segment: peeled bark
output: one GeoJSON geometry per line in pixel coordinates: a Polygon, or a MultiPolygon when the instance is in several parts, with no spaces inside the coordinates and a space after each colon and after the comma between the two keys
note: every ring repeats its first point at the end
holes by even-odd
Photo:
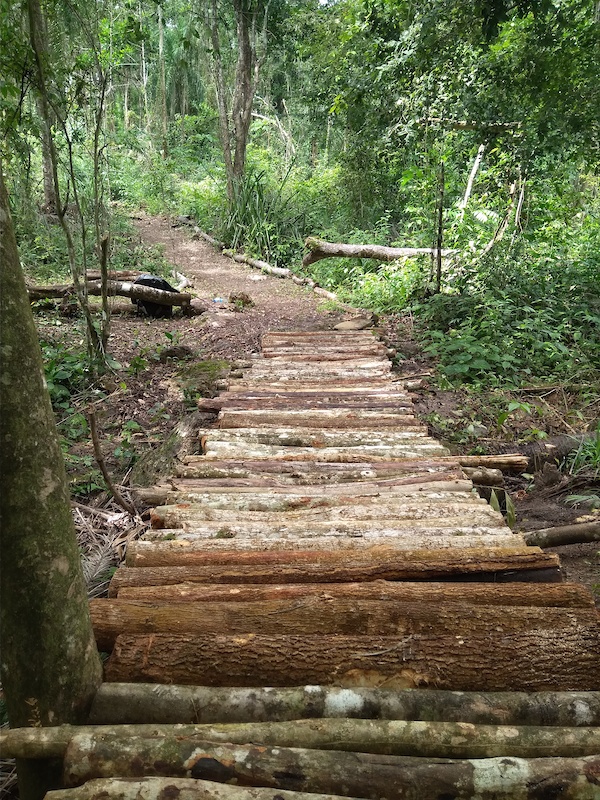
{"type": "Polygon", "coordinates": [[[600,755],[581,758],[537,758],[528,760],[512,757],[458,761],[412,757],[248,745],[217,744],[199,741],[197,737],[183,738],[152,738],[124,741],[122,737],[74,736],[65,755],[65,782],[69,787],[97,777],[125,776],[136,777],[141,769],[145,775],[167,775],[227,782],[240,786],[261,786],[310,792],[326,792],[374,799],[395,800],[399,797],[420,800],[451,796],[457,800],[513,798],[535,798],[542,782],[546,794],[557,792],[561,798],[592,798],[597,786],[594,775],[600,767],[600,755]]]}
{"type": "Polygon", "coordinates": [[[110,778],[90,781],[83,786],[71,789],[65,789],[48,793],[45,800],[165,800],[170,797],[175,797],[179,800],[343,800],[330,794],[318,794],[262,788],[244,788],[201,780],[174,778],[144,778],[136,780],[122,780],[115,778],[110,778]]]}
{"type": "Polygon", "coordinates": [[[99,599],[91,601],[91,615],[99,650],[109,652],[120,634],[168,634],[172,631],[199,636],[227,631],[228,635],[257,634],[267,636],[282,634],[297,635],[410,636],[418,634],[465,637],[484,634],[490,627],[514,637],[522,631],[570,628],[575,620],[582,624],[593,624],[597,617],[595,610],[551,608],[527,608],[512,606],[508,615],[502,606],[474,606],[466,602],[438,603],[358,598],[337,597],[333,604],[330,597],[315,596],[297,600],[264,600],[260,602],[217,602],[157,604],[151,602],[99,599]]]}
{"type": "MultiPolygon", "coordinates": [[[[308,266],[320,260],[333,257],[352,258],[368,258],[383,261],[393,261],[397,259],[422,255],[431,256],[437,254],[437,248],[403,248],[366,244],[354,244],[332,243],[313,237],[305,239],[305,247],[311,251],[303,259],[303,266],[308,266]]],[[[456,253],[456,250],[447,250],[441,250],[441,255],[446,257],[456,253]]]]}
{"type": "Polygon", "coordinates": [[[136,724],[264,722],[314,718],[343,718],[425,720],[443,722],[464,722],[479,724],[585,727],[600,725],[600,692],[549,692],[529,693],[507,692],[484,693],[460,692],[431,689],[408,689],[400,690],[360,688],[350,689],[322,686],[304,686],[289,688],[223,688],[135,683],[104,683],[96,694],[88,722],[101,725],[136,724]]]}
{"type": "Polygon", "coordinates": [[[340,597],[349,598],[386,599],[402,602],[465,602],[476,605],[583,608],[594,608],[594,600],[589,591],[578,583],[542,584],[513,583],[509,584],[481,583],[450,583],[374,581],[362,583],[296,584],[255,585],[203,584],[186,583],[167,586],[123,587],[118,594],[119,599],[170,603],[205,602],[256,602],[275,600],[305,599],[320,596],[333,601],[340,597]]]}
{"type": "MultiPolygon", "coordinates": [[[[2,681],[10,723],[13,727],[74,722],[84,719],[102,674],[90,621],[86,591],[71,513],[68,487],[58,434],[45,382],[41,354],[23,276],[0,167],[0,403],[2,410],[0,417],[0,509],[1,523],[0,623],[2,639],[2,681]]],[[[37,800],[56,783],[59,764],[47,762],[17,765],[23,800],[37,800]]]]}
{"type": "Polygon", "coordinates": [[[323,553],[305,553],[299,555],[298,551],[264,554],[259,563],[242,563],[239,559],[251,557],[256,561],[259,554],[230,551],[210,554],[210,564],[191,567],[121,567],[112,578],[108,595],[114,597],[122,587],[133,586],[171,585],[186,582],[206,584],[228,584],[333,583],[362,582],[376,580],[468,580],[502,582],[525,581],[560,582],[559,559],[555,555],[532,552],[523,553],[489,548],[454,552],[450,550],[405,552],[392,558],[365,551],[340,554],[330,552],[327,559],[322,559],[323,553]],[[300,564],[300,555],[304,557],[300,564]]]}

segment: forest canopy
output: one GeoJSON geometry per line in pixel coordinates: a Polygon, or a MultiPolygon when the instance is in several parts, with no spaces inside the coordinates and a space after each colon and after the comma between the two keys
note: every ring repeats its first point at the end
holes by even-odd
{"type": "Polygon", "coordinates": [[[600,13],[591,0],[492,0],[418,3],[399,0],[247,0],[82,2],[78,0],[1,0],[0,105],[5,170],[23,263],[29,279],[40,284],[69,269],[84,314],[90,358],[106,361],[110,316],[106,303],[99,314],[88,309],[85,286],[86,270],[98,267],[103,274],[134,257],[122,251],[120,233],[130,209],[186,215],[225,244],[276,265],[301,270],[304,239],[310,235],[337,242],[448,249],[456,252],[437,265],[426,256],[382,263],[369,259],[324,259],[303,269],[317,282],[358,306],[391,313],[413,312],[427,351],[438,358],[445,380],[515,385],[553,379],[595,383],[600,364],[600,203],[598,173],[600,158],[600,13]]]}

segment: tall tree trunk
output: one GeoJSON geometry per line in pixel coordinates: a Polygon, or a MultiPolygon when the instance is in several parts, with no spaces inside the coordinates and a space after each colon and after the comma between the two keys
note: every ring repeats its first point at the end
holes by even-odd
{"type": "MultiPolygon", "coordinates": [[[[11,726],[43,726],[81,722],[86,718],[93,696],[101,680],[101,667],[92,632],[86,592],[70,508],[67,482],[56,426],[44,381],[41,355],[19,258],[5,189],[0,168],[0,342],[0,396],[2,411],[0,418],[0,505],[2,558],[0,572],[0,632],[2,640],[2,679],[11,726]]],[[[32,760],[17,763],[22,800],[36,800],[60,783],[61,763],[51,760],[32,760]]]]}
{"type": "Polygon", "coordinates": [[[218,5],[217,0],[212,0],[208,20],[211,39],[212,50],[213,70],[218,109],[219,127],[219,133],[224,159],[226,175],[228,200],[232,205],[235,198],[233,170],[233,162],[231,154],[230,127],[229,112],[221,54],[219,33],[218,14],[218,5]]]}
{"type": "Polygon", "coordinates": [[[233,175],[236,185],[241,180],[244,174],[247,143],[251,119],[252,106],[258,77],[258,64],[256,54],[256,32],[257,8],[251,9],[252,3],[248,0],[234,0],[238,49],[232,117],[234,129],[234,152],[233,175]]]}
{"type": "Polygon", "coordinates": [[[159,2],[157,6],[158,10],[159,53],[159,96],[161,125],[162,145],[162,155],[165,160],[168,155],[168,124],[167,113],[166,90],[164,43],[164,29],[162,7],[159,2]]]}

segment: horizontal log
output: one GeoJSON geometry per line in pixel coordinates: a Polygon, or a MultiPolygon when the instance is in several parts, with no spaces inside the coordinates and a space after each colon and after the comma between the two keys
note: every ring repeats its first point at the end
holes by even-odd
{"type": "Polygon", "coordinates": [[[572,727],[477,725],[462,722],[344,719],[327,718],[274,722],[177,725],[127,725],[96,728],[92,726],[74,726],[17,728],[0,733],[3,755],[7,758],[64,758],[74,736],[91,737],[95,735],[120,739],[123,744],[136,738],[161,739],[193,737],[199,742],[238,744],[257,743],[267,746],[295,747],[331,751],[353,752],[358,742],[363,753],[441,758],[531,757],[538,758],[558,756],[573,758],[597,755],[600,731],[597,727],[572,727]]]}
{"type": "MultiPolygon", "coordinates": [[[[239,393],[243,394],[261,392],[279,393],[284,392],[293,392],[327,394],[333,391],[339,391],[359,393],[372,393],[378,390],[387,394],[393,394],[395,383],[392,377],[374,377],[367,375],[358,375],[354,377],[326,377],[321,380],[316,379],[303,381],[267,379],[236,379],[225,383],[229,394],[239,393]]],[[[402,384],[398,382],[398,392],[405,396],[402,384]]]]}
{"type": "Polygon", "coordinates": [[[382,557],[367,551],[350,552],[341,555],[336,552],[330,553],[327,559],[315,560],[321,553],[304,553],[301,564],[298,552],[266,553],[260,563],[246,563],[249,555],[255,560],[258,555],[228,551],[210,554],[211,564],[191,567],[120,567],[114,575],[109,586],[109,596],[115,597],[120,589],[127,586],[171,585],[185,582],[200,583],[269,584],[292,583],[333,583],[362,582],[376,580],[463,580],[511,582],[535,580],[538,573],[540,582],[561,582],[558,556],[552,554],[536,553],[533,547],[525,553],[492,549],[456,551],[404,551],[401,557],[382,557]]]}
{"type": "Polygon", "coordinates": [[[222,408],[229,411],[262,410],[272,409],[280,411],[326,410],[341,411],[345,410],[403,414],[414,416],[414,408],[408,400],[396,399],[357,399],[350,397],[345,397],[338,399],[331,395],[306,397],[299,393],[287,393],[273,394],[267,397],[256,399],[252,396],[248,398],[242,396],[238,399],[229,396],[225,393],[213,398],[202,398],[198,400],[198,409],[204,411],[219,412],[222,408]]]}
{"type": "Polygon", "coordinates": [[[447,449],[432,439],[423,436],[420,441],[410,440],[392,445],[379,446],[366,444],[348,445],[343,447],[319,446],[296,447],[290,444],[281,446],[262,444],[249,444],[242,441],[226,441],[208,437],[204,443],[204,456],[206,460],[222,460],[226,459],[239,460],[246,458],[258,460],[262,458],[271,460],[307,461],[338,463],[355,463],[367,459],[372,461],[379,460],[415,459],[420,457],[424,459],[440,457],[448,453],[447,449]]]}
{"type": "Polygon", "coordinates": [[[424,431],[416,430],[412,427],[406,430],[382,431],[360,429],[348,431],[343,429],[329,428],[325,429],[285,427],[275,429],[256,427],[225,429],[207,429],[199,431],[199,436],[206,440],[206,446],[219,442],[228,443],[241,443],[245,445],[259,444],[281,447],[302,447],[333,448],[354,447],[363,445],[367,447],[392,447],[396,445],[418,445],[425,443],[444,449],[424,431]]]}
{"type": "Polygon", "coordinates": [[[327,531],[327,535],[298,535],[293,531],[281,531],[273,532],[267,529],[266,534],[253,536],[251,530],[236,525],[217,529],[203,528],[188,532],[170,531],[165,539],[154,537],[130,544],[131,554],[127,556],[127,565],[143,567],[176,566],[188,566],[211,563],[215,555],[234,548],[237,553],[256,556],[260,553],[269,554],[280,551],[291,554],[299,552],[323,552],[329,550],[350,557],[356,553],[377,550],[390,553],[390,557],[401,557],[403,553],[416,548],[442,550],[472,550],[478,548],[502,548],[512,552],[524,552],[525,543],[522,537],[506,528],[488,529],[421,529],[408,526],[405,530],[385,529],[382,533],[376,529],[362,530],[358,536],[336,529],[327,531]]]}
{"type": "Polygon", "coordinates": [[[583,608],[594,608],[594,600],[590,592],[578,583],[542,584],[513,583],[509,584],[479,583],[452,583],[372,581],[363,583],[296,584],[254,585],[203,584],[185,583],[165,586],[127,587],[121,589],[118,594],[119,599],[170,603],[179,602],[257,602],[273,600],[303,600],[317,596],[326,597],[334,601],[339,597],[375,599],[391,599],[401,602],[464,602],[475,605],[583,608]]]}
{"type": "Polygon", "coordinates": [[[222,249],[223,254],[231,258],[236,262],[246,264],[267,274],[270,274],[279,277],[290,277],[292,274],[288,268],[283,268],[272,266],[267,262],[241,254],[229,249],[222,249]]]}
{"type": "MultiPolygon", "coordinates": [[[[303,259],[303,266],[308,266],[320,260],[333,257],[352,258],[367,258],[387,262],[409,257],[424,256],[435,257],[439,251],[435,248],[391,247],[369,244],[354,244],[332,243],[314,237],[310,237],[305,240],[305,245],[310,251],[303,259]]],[[[442,249],[441,256],[446,257],[457,252],[456,250],[442,249]]]]}
{"type": "Polygon", "coordinates": [[[257,476],[276,476],[282,478],[287,477],[297,480],[299,484],[340,483],[351,481],[366,481],[407,477],[408,481],[414,478],[421,481],[424,474],[433,481],[440,479],[445,480],[453,480],[464,477],[462,471],[457,475],[456,471],[460,469],[456,458],[405,460],[394,462],[357,462],[353,464],[337,463],[269,462],[268,460],[206,461],[203,456],[188,456],[183,459],[183,466],[179,465],[179,470],[188,468],[198,473],[195,477],[208,481],[233,478],[241,479],[257,476]]]}
{"type": "Polygon", "coordinates": [[[268,788],[245,788],[196,779],[149,777],[134,780],[114,778],[92,780],[80,787],[55,790],[47,793],[44,800],[164,800],[175,797],[179,800],[343,800],[331,794],[308,793],[268,788]]]}
{"type": "MultiPolygon", "coordinates": [[[[108,281],[107,293],[110,297],[115,295],[129,297],[135,300],[142,300],[164,305],[178,305],[182,306],[189,305],[192,298],[190,294],[165,291],[127,281],[108,281]]],[[[47,298],[62,297],[75,292],[74,285],[58,285],[56,286],[28,286],[28,292],[30,300],[37,300],[47,298]]],[[[86,290],[89,295],[98,295],[102,293],[100,281],[88,281],[86,290]]]]}
{"type": "Polygon", "coordinates": [[[600,541],[600,521],[595,522],[579,523],[569,525],[524,532],[523,537],[528,544],[541,547],[550,547],[577,543],[592,542],[600,541]]]}
{"type": "Polygon", "coordinates": [[[518,791],[520,798],[535,797],[542,781],[546,795],[553,789],[563,797],[589,797],[596,784],[594,774],[600,767],[600,756],[589,756],[585,759],[559,758],[529,759],[481,759],[435,763],[426,758],[292,748],[202,742],[196,737],[172,737],[125,740],[119,736],[97,734],[90,736],[74,736],[65,754],[64,779],[68,786],[75,786],[96,777],[126,776],[135,777],[140,774],[186,777],[232,783],[243,786],[267,786],[272,788],[337,794],[387,800],[397,800],[400,793],[413,798],[436,798],[447,795],[451,786],[453,798],[491,797],[508,796],[509,785],[513,798],[518,791]],[[480,791],[482,781],[485,787],[483,795],[480,791]]]}
{"type": "Polygon", "coordinates": [[[380,357],[385,359],[389,358],[389,349],[383,343],[374,343],[370,345],[356,345],[351,348],[332,345],[324,346],[311,345],[302,350],[296,347],[284,347],[263,349],[260,358],[256,359],[255,363],[267,362],[280,364],[320,362],[322,360],[332,362],[344,362],[367,357],[373,358],[380,357]]]}
{"type": "Polygon", "coordinates": [[[172,631],[196,636],[226,632],[230,635],[255,634],[266,636],[285,634],[300,636],[346,634],[356,636],[454,636],[467,639],[474,636],[482,637],[491,628],[513,638],[522,632],[567,629],[575,624],[592,625],[599,620],[595,609],[532,608],[512,606],[508,615],[502,606],[474,606],[467,603],[427,603],[401,602],[395,599],[336,598],[334,604],[329,597],[313,596],[299,600],[276,600],[256,602],[217,602],[160,604],[144,601],[97,599],[90,602],[91,618],[98,647],[102,651],[111,652],[118,634],[168,634],[172,631]]]}
{"type": "MultiPolygon", "coordinates": [[[[581,624],[575,619],[569,628],[521,631],[513,636],[506,631],[486,630],[483,634],[464,637],[455,635],[419,634],[398,637],[287,635],[261,636],[253,633],[235,636],[188,636],[181,634],[119,635],[105,668],[105,680],[122,682],[148,682],[222,686],[289,686],[309,684],[403,688],[430,687],[468,691],[597,691],[600,686],[598,655],[600,648],[600,623],[581,624]]],[[[364,748],[364,740],[358,736],[354,741],[364,748]]]]}
{"type": "Polygon", "coordinates": [[[275,410],[271,409],[233,410],[226,408],[219,413],[218,426],[223,429],[238,428],[253,428],[259,426],[271,428],[278,427],[332,428],[345,429],[394,428],[400,430],[414,429],[426,433],[428,428],[412,415],[387,411],[353,410],[306,409],[296,410],[275,410]]]}
{"type": "Polygon", "coordinates": [[[503,473],[498,469],[491,469],[483,467],[470,467],[464,466],[463,470],[466,476],[476,485],[493,486],[503,486],[504,484],[503,473]]]}
{"type": "Polygon", "coordinates": [[[481,724],[584,727],[600,725],[600,692],[479,693],[459,692],[431,689],[408,689],[400,690],[361,688],[350,689],[322,686],[303,686],[291,688],[228,688],[130,683],[102,683],[94,698],[89,719],[92,724],[112,725],[128,723],[212,723],[280,721],[311,718],[350,718],[442,721],[481,724]]]}

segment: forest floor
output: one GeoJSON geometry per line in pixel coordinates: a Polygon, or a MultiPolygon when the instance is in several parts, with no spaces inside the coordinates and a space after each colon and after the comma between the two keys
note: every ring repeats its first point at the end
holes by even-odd
{"type": "MultiPolygon", "coordinates": [[[[102,380],[103,398],[96,408],[104,457],[115,478],[127,480],[129,466],[140,453],[160,445],[179,420],[194,410],[197,397],[208,392],[215,393],[215,380],[225,375],[233,362],[242,361],[259,352],[261,334],[268,330],[330,330],[336,323],[360,313],[321,299],[306,287],[294,284],[291,280],[268,276],[223,256],[202,240],[195,240],[188,226],[177,226],[165,218],[137,215],[133,221],[139,245],[161,249],[166,260],[192,284],[186,290],[206,303],[207,311],[202,316],[149,319],[129,314],[113,315],[109,350],[122,367],[102,380]]],[[[435,384],[435,363],[424,355],[413,335],[412,319],[400,315],[381,317],[378,323],[381,336],[398,351],[396,370],[404,376],[424,376],[423,385],[413,395],[417,413],[430,426],[430,432],[457,453],[519,452],[517,443],[547,436],[570,435],[589,429],[600,415],[600,402],[579,402],[559,387],[534,398],[506,392],[441,391],[435,384]],[[498,414],[516,399],[535,408],[535,419],[517,408],[500,427],[497,423],[498,414]],[[573,423],[573,405],[577,405],[578,428],[573,423]]],[[[505,484],[515,503],[518,529],[525,531],[600,518],[600,511],[567,503],[567,497],[587,491],[600,495],[600,475],[577,480],[548,469],[542,474],[508,477],[505,484]]],[[[566,576],[600,592],[600,556],[598,542],[550,549],[559,553],[566,576]]],[[[36,316],[42,339],[72,343],[82,327],[77,319],[57,322],[43,313],[36,316]]],[[[71,448],[74,468],[92,463],[93,450],[86,437],[71,448]]]]}

